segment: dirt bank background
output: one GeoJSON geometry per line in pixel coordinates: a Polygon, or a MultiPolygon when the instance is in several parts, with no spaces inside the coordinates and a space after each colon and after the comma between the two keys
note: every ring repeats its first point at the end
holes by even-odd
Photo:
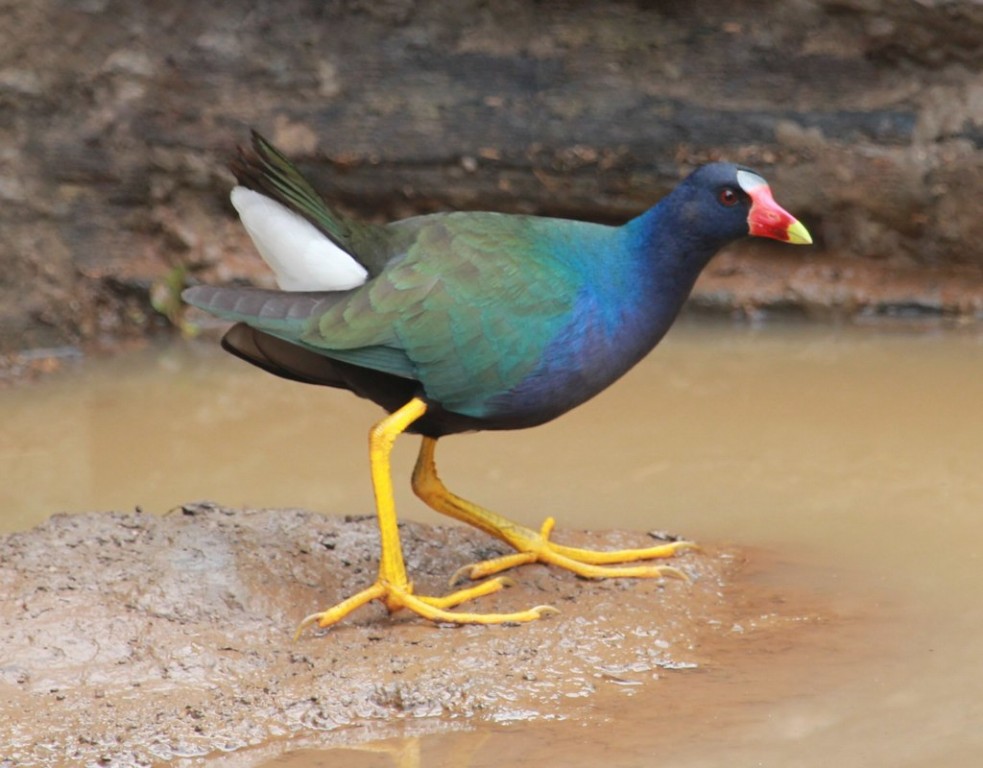
{"type": "Polygon", "coordinates": [[[920,313],[969,316],[983,315],[983,219],[979,214],[983,134],[983,6],[973,0],[809,0],[761,6],[758,2],[581,3],[468,0],[451,4],[421,0],[242,2],[87,0],[5,1],[0,34],[0,353],[111,340],[170,326],[151,306],[150,295],[167,312],[184,280],[265,279],[227,203],[226,157],[255,125],[293,155],[333,201],[366,216],[385,218],[445,208],[485,208],[621,221],[647,207],[695,163],[722,156],[752,164],[770,176],[782,202],[804,219],[819,241],[814,249],[778,252],[762,243],[745,243],[711,269],[696,295],[698,305],[724,311],[781,308],[831,314],[920,313]]]}

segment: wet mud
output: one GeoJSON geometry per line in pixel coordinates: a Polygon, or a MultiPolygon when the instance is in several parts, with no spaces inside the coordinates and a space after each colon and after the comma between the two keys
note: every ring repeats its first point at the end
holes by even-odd
{"type": "MultiPolygon", "coordinates": [[[[0,765],[147,765],[196,757],[225,765],[251,765],[300,745],[349,745],[413,733],[444,733],[518,722],[585,721],[625,703],[625,692],[664,687],[672,703],[665,711],[691,717],[712,701],[686,698],[684,682],[695,676],[716,676],[715,702],[746,676],[748,666],[775,665],[795,647],[815,646],[837,618],[823,605],[766,576],[739,550],[706,548],[676,559],[692,581],[586,580],[536,564],[515,571],[516,586],[476,603],[479,610],[508,611],[550,602],[562,613],[521,627],[438,627],[406,613],[391,615],[374,603],[328,631],[310,631],[292,640],[299,619],[363,588],[375,577],[378,537],[374,519],[330,517],[302,510],[233,510],[202,502],[159,516],[136,512],[58,515],[33,530],[0,538],[0,743],[7,746],[0,765]]],[[[401,525],[408,568],[419,593],[443,594],[448,576],[463,564],[503,552],[497,542],[469,528],[401,525]]],[[[643,532],[557,532],[564,543],[603,548],[647,545],[653,540],[643,532]]]]}

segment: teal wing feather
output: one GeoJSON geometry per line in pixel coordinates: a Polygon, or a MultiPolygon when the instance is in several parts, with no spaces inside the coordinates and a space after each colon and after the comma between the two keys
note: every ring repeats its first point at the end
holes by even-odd
{"type": "Polygon", "coordinates": [[[558,256],[556,237],[544,236],[543,221],[524,217],[469,213],[436,215],[390,226],[413,228],[414,235],[404,257],[394,260],[384,272],[323,313],[300,341],[333,357],[368,367],[376,367],[367,350],[380,346],[401,350],[412,364],[414,375],[428,396],[450,410],[481,417],[487,401],[515,386],[538,365],[544,349],[567,321],[577,296],[579,274],[558,256]],[[345,350],[339,355],[339,341],[343,339],[345,350]]]}

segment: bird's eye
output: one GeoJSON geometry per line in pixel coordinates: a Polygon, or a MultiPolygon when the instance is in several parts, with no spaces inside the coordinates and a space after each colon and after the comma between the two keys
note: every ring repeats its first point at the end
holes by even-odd
{"type": "Polygon", "coordinates": [[[738,193],[731,187],[725,187],[720,190],[718,197],[720,203],[725,206],[729,207],[735,205],[739,199],[738,193]]]}

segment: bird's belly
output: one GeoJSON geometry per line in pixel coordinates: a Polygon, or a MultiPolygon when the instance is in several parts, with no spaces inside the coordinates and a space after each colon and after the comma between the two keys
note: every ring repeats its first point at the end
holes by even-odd
{"type": "MultiPolygon", "coordinates": [[[[559,370],[544,367],[536,370],[511,389],[483,398],[479,402],[446,403],[428,398],[429,407],[425,415],[410,427],[409,431],[434,437],[472,431],[525,429],[547,423],[581,404],[600,392],[622,373],[608,368],[603,379],[588,375],[587,371],[571,369],[559,370]]],[[[396,403],[369,396],[391,411],[396,403]]]]}
{"type": "Polygon", "coordinates": [[[610,339],[594,339],[581,337],[581,343],[561,346],[558,351],[552,349],[542,362],[516,386],[487,400],[483,406],[483,418],[495,425],[484,428],[505,429],[529,427],[545,423],[575,408],[598,394],[612,384],[638,362],[654,345],[657,340],[643,337],[630,339],[630,343],[612,344],[610,339]]]}
{"type": "Polygon", "coordinates": [[[406,431],[436,437],[465,432],[517,430],[538,426],[554,419],[580,404],[584,400],[570,401],[560,404],[556,401],[541,400],[532,398],[524,398],[520,400],[503,399],[495,404],[494,409],[488,410],[481,416],[473,416],[445,408],[439,404],[432,404],[425,415],[406,431]]]}

